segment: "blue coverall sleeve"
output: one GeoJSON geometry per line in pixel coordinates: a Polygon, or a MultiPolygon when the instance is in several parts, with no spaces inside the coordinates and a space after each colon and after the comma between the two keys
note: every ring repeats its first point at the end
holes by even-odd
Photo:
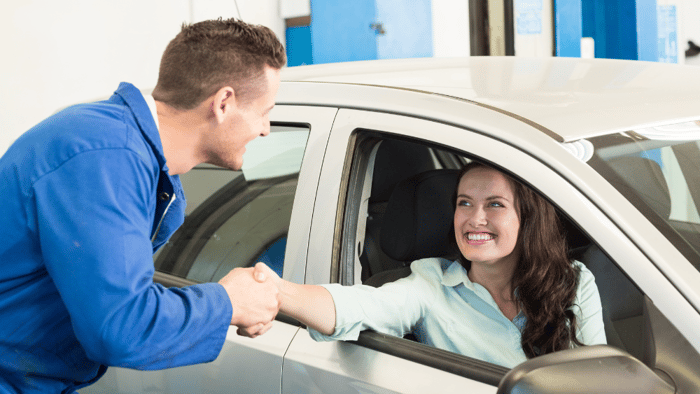
{"type": "Polygon", "coordinates": [[[152,170],[139,156],[129,149],[102,149],[80,153],[36,181],[33,186],[36,229],[39,234],[45,266],[69,312],[75,334],[91,360],[107,365],[143,369],[158,369],[211,361],[216,358],[222,347],[231,320],[232,308],[224,287],[214,283],[168,289],[152,282],[154,271],[150,233],[153,223],[149,207],[152,199],[156,198],[152,170]]]}

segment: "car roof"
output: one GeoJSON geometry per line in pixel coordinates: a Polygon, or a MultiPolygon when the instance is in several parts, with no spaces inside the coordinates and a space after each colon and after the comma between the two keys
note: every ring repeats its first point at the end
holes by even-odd
{"type": "Polygon", "coordinates": [[[478,104],[535,124],[562,141],[571,141],[593,136],[700,119],[700,67],[676,65],[639,61],[550,57],[490,57],[379,60],[291,67],[282,70],[282,80],[380,86],[444,95],[478,104]]]}

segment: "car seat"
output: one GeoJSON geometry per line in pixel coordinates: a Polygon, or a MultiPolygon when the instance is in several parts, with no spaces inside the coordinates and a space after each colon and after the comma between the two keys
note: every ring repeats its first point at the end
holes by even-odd
{"type": "Polygon", "coordinates": [[[362,266],[362,279],[365,280],[370,276],[376,273],[397,268],[403,267],[405,263],[390,257],[380,247],[382,235],[382,224],[387,205],[395,186],[402,180],[414,175],[434,168],[433,160],[429,148],[422,144],[399,140],[383,140],[380,145],[376,155],[370,197],[367,212],[364,246],[360,259],[362,266]]]}
{"type": "Polygon", "coordinates": [[[383,252],[392,259],[403,263],[400,268],[387,270],[377,273],[367,280],[365,284],[376,286],[407,276],[410,272],[409,264],[415,260],[428,257],[437,257],[456,258],[456,250],[452,245],[452,229],[454,206],[453,200],[460,170],[432,170],[417,174],[402,181],[395,187],[387,204],[382,223],[380,245],[383,252]]]}

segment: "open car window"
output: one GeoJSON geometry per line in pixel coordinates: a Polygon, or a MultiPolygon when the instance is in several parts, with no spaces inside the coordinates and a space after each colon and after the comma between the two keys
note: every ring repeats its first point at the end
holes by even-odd
{"type": "Polygon", "coordinates": [[[282,277],[287,236],[299,173],[309,132],[308,127],[272,125],[270,134],[264,138],[258,138],[248,144],[244,158],[244,165],[242,171],[232,171],[209,165],[201,165],[180,177],[188,200],[185,221],[164,247],[154,256],[155,268],[159,271],[197,282],[217,281],[233,268],[251,266],[262,260],[282,277]]]}
{"type": "MultiPolygon", "coordinates": [[[[365,132],[358,137],[349,180],[348,195],[346,200],[343,233],[338,281],[346,285],[357,283],[379,286],[409,275],[411,259],[398,259],[395,253],[388,253],[382,245],[383,228],[387,218],[387,208],[394,189],[401,181],[423,172],[438,170],[457,171],[472,158],[469,152],[459,152],[431,145],[417,140],[399,139],[373,132],[365,132]]],[[[559,215],[566,233],[571,258],[581,261],[595,275],[603,305],[605,330],[609,344],[626,351],[641,360],[644,356],[644,295],[639,289],[593,240],[563,211],[559,215]]],[[[418,344],[415,336],[410,334],[402,339],[366,331],[357,342],[363,346],[412,360],[444,370],[459,370],[459,374],[487,383],[496,384],[508,369],[491,363],[418,344]]],[[[456,258],[456,254],[440,254],[432,257],[456,258]]]]}

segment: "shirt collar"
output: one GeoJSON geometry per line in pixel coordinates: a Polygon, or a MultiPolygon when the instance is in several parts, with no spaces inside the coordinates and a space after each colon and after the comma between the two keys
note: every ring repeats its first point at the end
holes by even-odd
{"type": "Polygon", "coordinates": [[[160,132],[159,127],[159,122],[157,114],[157,109],[155,100],[152,95],[148,94],[143,94],[143,90],[142,92],[143,96],[147,104],[156,125],[156,127],[160,132]]]}
{"type": "Polygon", "coordinates": [[[442,284],[445,286],[454,287],[463,284],[467,287],[473,289],[473,284],[468,277],[468,273],[466,269],[460,264],[458,260],[455,260],[444,270],[442,280],[442,284]]]}

